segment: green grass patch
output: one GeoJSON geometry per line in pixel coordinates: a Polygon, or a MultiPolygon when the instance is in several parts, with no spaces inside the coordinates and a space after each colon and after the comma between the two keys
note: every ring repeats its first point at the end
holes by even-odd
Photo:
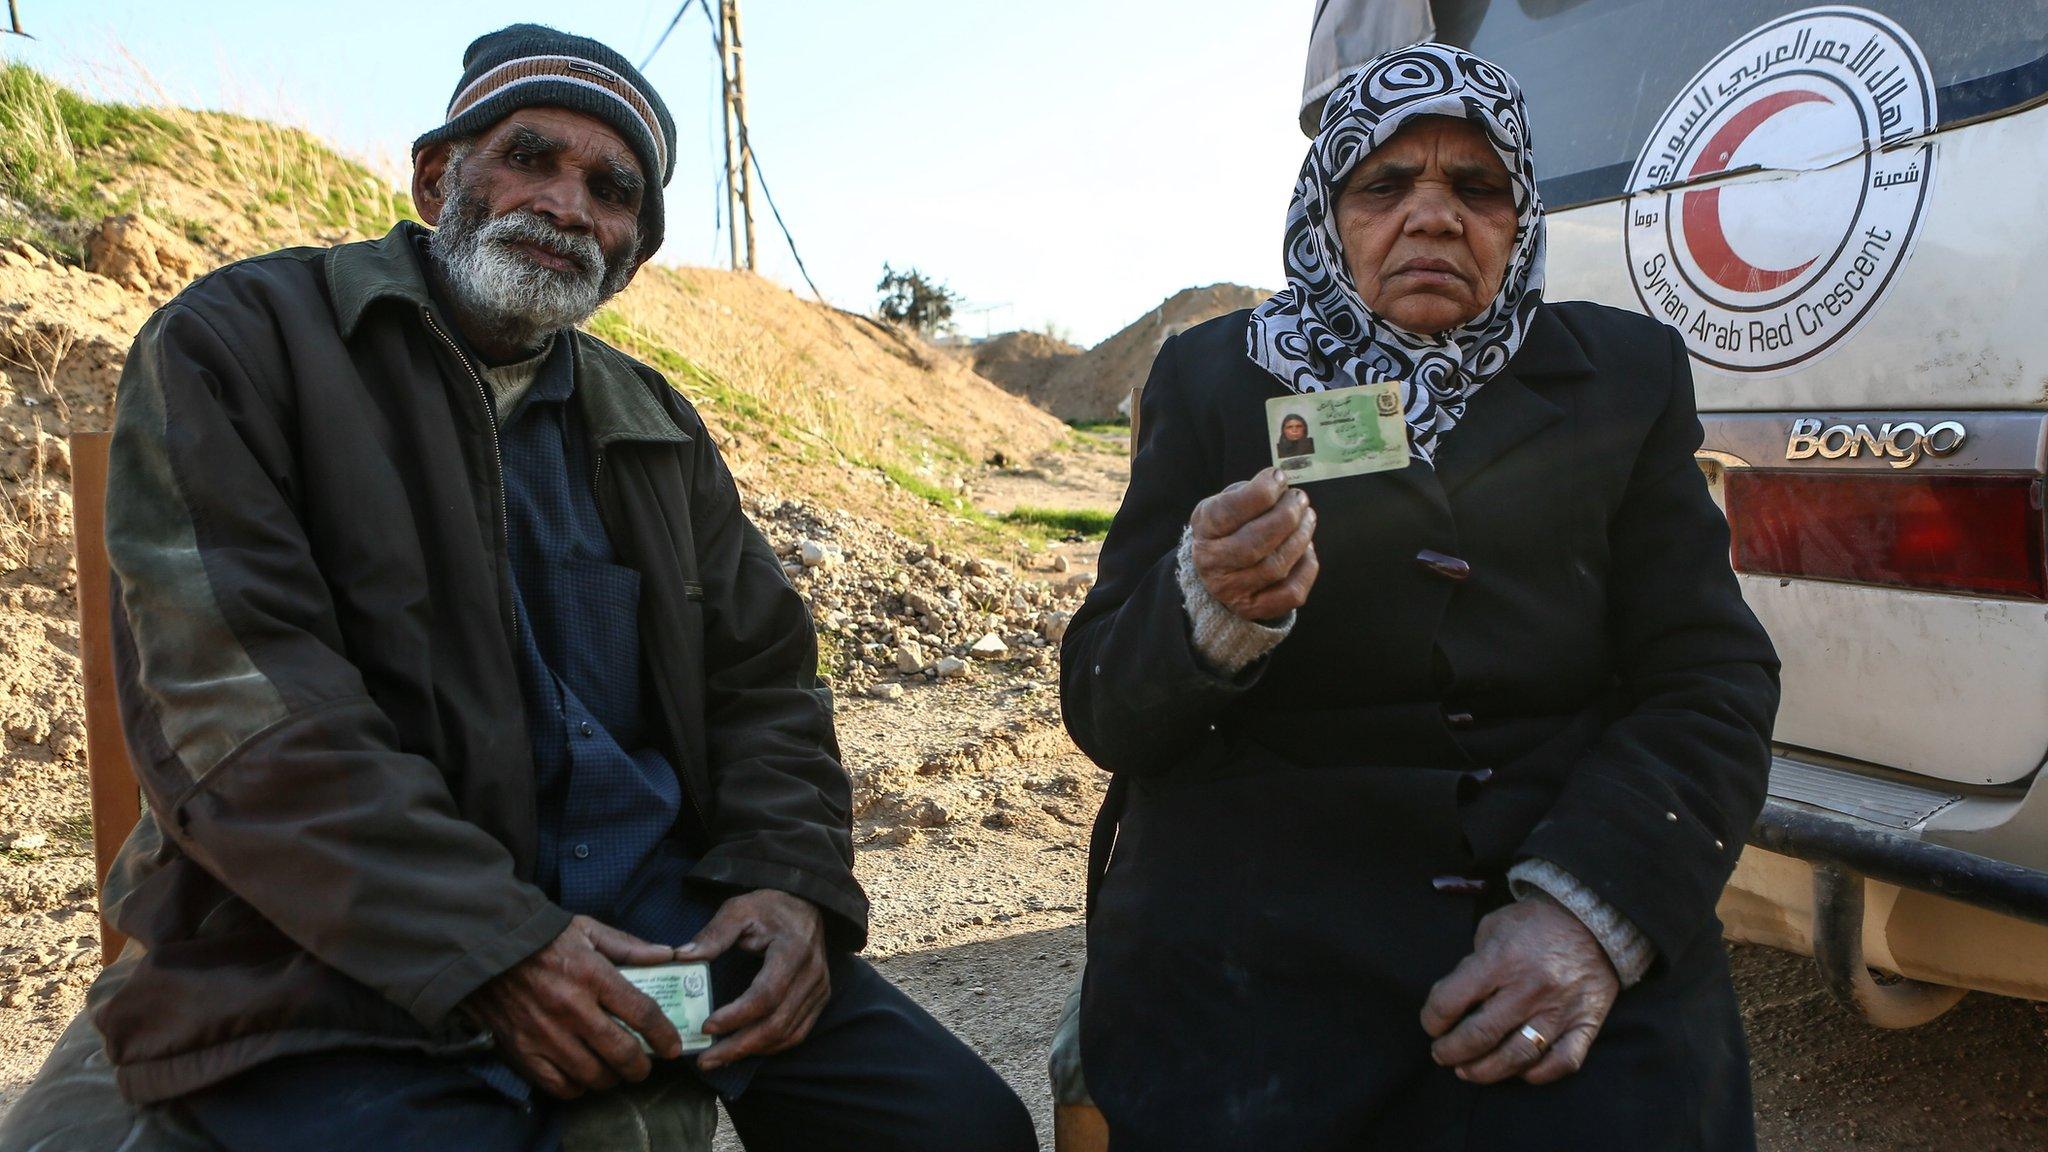
{"type": "Polygon", "coordinates": [[[1127,421],[1098,422],[1069,422],[1069,431],[1062,445],[1069,450],[1103,454],[1126,454],[1129,448],[1131,430],[1127,421]]]}
{"type": "Polygon", "coordinates": [[[885,462],[877,465],[891,481],[904,490],[950,512],[973,518],[982,516],[966,498],[951,490],[940,486],[899,465],[885,462]]]}
{"type": "Polygon", "coordinates": [[[1041,528],[1055,533],[1092,539],[1106,536],[1114,513],[1092,509],[1056,509],[1028,506],[1021,506],[1002,515],[1001,519],[1008,524],[1041,528]]]}
{"type": "Polygon", "coordinates": [[[69,224],[135,208],[133,192],[108,198],[101,192],[120,163],[133,162],[136,155],[159,156],[173,127],[167,118],[145,109],[88,100],[56,84],[32,68],[16,63],[0,66],[0,192],[26,206],[31,219],[12,218],[0,223],[6,233],[41,240],[75,259],[82,255],[75,244],[47,235],[37,219],[69,224]]]}

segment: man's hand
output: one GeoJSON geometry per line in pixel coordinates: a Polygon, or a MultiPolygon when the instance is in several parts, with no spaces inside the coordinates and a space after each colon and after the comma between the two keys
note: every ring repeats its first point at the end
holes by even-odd
{"type": "Polygon", "coordinates": [[[1423,1027],[1435,1040],[1431,1052],[1438,1064],[1455,1067],[1460,1078],[1488,1085],[1518,1076],[1532,1084],[1548,1084],[1579,1070],[1619,991],[1619,978],[1598,942],[1573,914],[1547,896],[1539,894],[1490,913],[1479,922],[1473,954],[1433,987],[1421,1015],[1423,1027]],[[1547,1052],[1519,1032],[1527,1023],[1549,1041],[1547,1052]]]}
{"type": "Polygon", "coordinates": [[[519,1072],[549,1094],[564,1099],[646,1078],[653,1066],[636,1039],[611,1016],[624,1020],[658,1053],[669,1059],[681,1055],[681,1037],[654,1001],[627,982],[618,966],[661,964],[674,960],[672,952],[579,914],[554,941],[473,992],[463,1005],[493,1032],[500,1052],[519,1072]]]}
{"type": "Polygon", "coordinates": [[[1249,481],[1236,482],[1197,505],[1190,520],[1195,571],[1211,595],[1239,618],[1256,622],[1277,619],[1302,606],[1320,568],[1312,542],[1317,517],[1305,493],[1290,486],[1279,468],[1268,468],[1249,481]]]}
{"type": "Polygon", "coordinates": [[[821,1014],[830,995],[821,911],[808,901],[781,891],[761,889],[726,900],[697,937],[674,952],[679,960],[712,960],[734,946],[763,955],[763,965],[748,990],[737,999],[712,1013],[703,1026],[705,1034],[724,1037],[698,1057],[698,1068],[708,1071],[746,1057],[781,1052],[803,1041],[821,1014]]]}

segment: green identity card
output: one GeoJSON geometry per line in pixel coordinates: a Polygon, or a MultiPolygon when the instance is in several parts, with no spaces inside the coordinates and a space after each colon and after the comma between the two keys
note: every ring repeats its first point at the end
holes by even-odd
{"type": "Polygon", "coordinates": [[[1266,408],[1274,463],[1294,484],[1399,469],[1409,464],[1408,429],[1401,412],[1398,382],[1388,381],[1375,384],[1340,388],[1314,393],[1290,394],[1269,399],[1266,408]]]}
{"type": "MultiPolygon", "coordinates": [[[[626,979],[655,1002],[680,1033],[683,1053],[699,1052],[711,1046],[715,1038],[704,1034],[701,1028],[713,1009],[711,986],[707,963],[699,961],[620,969],[626,979]]],[[[641,1038],[642,1048],[652,1052],[645,1040],[641,1038]]]]}

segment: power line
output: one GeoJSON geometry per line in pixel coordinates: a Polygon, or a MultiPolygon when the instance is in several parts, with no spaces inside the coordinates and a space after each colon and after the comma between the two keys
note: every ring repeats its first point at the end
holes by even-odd
{"type": "Polygon", "coordinates": [[[801,275],[821,304],[826,302],[822,293],[809,275],[793,237],[784,222],[774,198],[767,184],[756,153],[748,139],[747,129],[742,123],[741,134],[745,154],[753,159],[754,172],[764,197],[770,208],[773,217],[783,235],[801,275]]]}
{"type": "MultiPolygon", "coordinates": [[[[821,291],[810,276],[793,237],[766,182],[765,174],[751,140],[751,134],[743,118],[738,123],[741,165],[751,164],[754,178],[758,181],[764,198],[804,281],[821,303],[827,303],[821,291]]],[[[708,0],[700,4],[711,35],[711,46],[720,59],[721,88],[724,99],[730,101],[735,97],[725,63],[725,47],[719,22],[710,11],[708,0]]],[[[641,65],[643,71],[665,43],[671,33],[692,5],[699,4],[700,0],[683,0],[669,23],[641,65]]],[[[739,221],[728,221],[728,226],[737,229],[739,221]]]]}
{"type": "Polygon", "coordinates": [[[643,73],[690,7],[699,0],[683,0],[677,11],[639,67],[643,73]]]}

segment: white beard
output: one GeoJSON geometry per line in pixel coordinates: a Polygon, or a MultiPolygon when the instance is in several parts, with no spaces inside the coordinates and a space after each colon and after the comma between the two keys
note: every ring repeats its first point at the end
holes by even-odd
{"type": "Polygon", "coordinates": [[[515,346],[532,346],[546,335],[583,322],[626,283],[633,269],[631,254],[610,267],[595,237],[565,233],[537,214],[521,210],[477,223],[483,212],[480,203],[461,188],[457,170],[451,167],[441,225],[430,239],[430,251],[440,265],[457,306],[474,322],[502,335],[515,346]],[[540,264],[516,246],[528,243],[579,265],[576,271],[557,270],[540,264]]]}

